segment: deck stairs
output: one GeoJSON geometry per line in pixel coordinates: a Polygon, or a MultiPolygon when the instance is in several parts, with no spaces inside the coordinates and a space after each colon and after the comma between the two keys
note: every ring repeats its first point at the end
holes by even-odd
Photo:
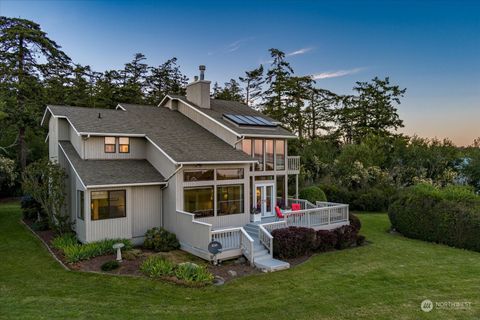
{"type": "Polygon", "coordinates": [[[254,242],[254,263],[257,268],[265,272],[271,272],[288,269],[291,265],[287,262],[283,261],[273,258],[271,253],[267,249],[259,240],[259,225],[254,223],[250,223],[244,226],[245,231],[253,238],[254,242]]]}

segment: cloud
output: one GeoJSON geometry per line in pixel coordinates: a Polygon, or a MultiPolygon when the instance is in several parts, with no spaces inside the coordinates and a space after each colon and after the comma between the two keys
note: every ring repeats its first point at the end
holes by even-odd
{"type": "Polygon", "coordinates": [[[364,70],[366,68],[361,67],[359,68],[355,68],[347,70],[330,71],[314,74],[311,76],[313,80],[317,80],[333,78],[341,77],[358,73],[359,72],[364,70]]]}
{"type": "Polygon", "coordinates": [[[213,55],[219,53],[229,53],[234,52],[241,48],[245,43],[254,39],[254,37],[247,37],[249,38],[240,39],[233,42],[216,51],[212,51],[208,52],[208,55],[213,55]]]}
{"type": "Polygon", "coordinates": [[[303,48],[286,54],[286,57],[296,56],[297,55],[301,55],[306,53],[312,50],[312,48],[306,47],[308,48],[303,48]]]}

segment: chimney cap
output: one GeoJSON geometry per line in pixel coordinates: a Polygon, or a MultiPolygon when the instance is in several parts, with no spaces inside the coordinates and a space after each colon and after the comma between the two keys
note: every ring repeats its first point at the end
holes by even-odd
{"type": "Polygon", "coordinates": [[[199,68],[200,71],[205,71],[206,70],[206,66],[204,65],[200,65],[199,68]]]}

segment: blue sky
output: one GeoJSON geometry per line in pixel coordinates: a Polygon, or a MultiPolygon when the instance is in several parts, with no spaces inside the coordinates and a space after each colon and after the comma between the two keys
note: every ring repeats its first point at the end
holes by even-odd
{"type": "Polygon", "coordinates": [[[449,138],[459,144],[470,144],[480,133],[477,122],[480,118],[480,1],[220,1],[214,2],[178,1],[16,1],[0,0],[0,15],[26,18],[38,22],[51,38],[55,40],[75,62],[91,66],[98,71],[121,67],[137,52],[145,53],[151,65],[159,64],[171,57],[177,57],[184,73],[191,78],[196,75],[199,63],[207,66],[206,78],[222,83],[269,60],[268,49],[274,47],[290,54],[288,58],[298,75],[314,74],[318,76],[317,86],[339,93],[350,93],[355,81],[366,81],[376,76],[390,76],[392,82],[408,89],[399,110],[406,126],[403,132],[428,137],[449,138]]]}

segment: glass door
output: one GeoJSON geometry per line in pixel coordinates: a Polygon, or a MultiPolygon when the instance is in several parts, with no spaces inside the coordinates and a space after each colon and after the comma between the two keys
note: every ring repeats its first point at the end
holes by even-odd
{"type": "Polygon", "coordinates": [[[261,212],[262,217],[268,217],[273,215],[274,213],[273,209],[274,205],[274,184],[257,184],[255,188],[255,197],[256,209],[261,212]]]}

